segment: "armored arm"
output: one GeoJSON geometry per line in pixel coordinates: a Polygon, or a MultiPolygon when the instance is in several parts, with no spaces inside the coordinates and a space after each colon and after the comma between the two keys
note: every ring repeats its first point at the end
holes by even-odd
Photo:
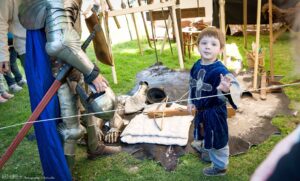
{"type": "Polygon", "coordinates": [[[49,55],[57,58],[79,70],[84,76],[86,83],[90,84],[98,78],[99,74],[99,69],[91,62],[87,56],[81,49],[81,45],[79,31],[81,30],[75,30],[74,26],[76,21],[79,17],[80,6],[81,2],[78,0],[24,0],[20,7],[20,11],[19,16],[21,24],[27,29],[38,29],[44,27],[47,41],[46,46],[46,50],[49,55]]]}

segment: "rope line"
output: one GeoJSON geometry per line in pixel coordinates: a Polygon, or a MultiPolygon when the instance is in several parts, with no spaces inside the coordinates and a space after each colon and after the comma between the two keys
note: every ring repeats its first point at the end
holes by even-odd
{"type": "MultiPolygon", "coordinates": [[[[123,110],[125,109],[114,109],[116,110],[105,111],[99,112],[87,113],[70,116],[53,118],[38,120],[34,121],[34,124],[57,120],[62,119],[72,118],[77,117],[88,116],[98,114],[103,114],[118,111],[123,110]]],[[[274,89],[292,86],[295,86],[300,85],[300,82],[299,82],[294,83],[281,85],[275,85],[267,87],[255,89],[246,90],[241,92],[241,93],[248,92],[255,92],[260,90],[269,89],[274,89]]],[[[181,99],[188,93],[185,93],[181,98],[175,101],[162,102],[165,103],[171,103],[186,102],[190,100],[195,100],[200,98],[203,99],[216,97],[221,96],[229,95],[232,93],[220,94],[215,95],[200,97],[198,97],[190,99],[181,99]]],[[[32,124],[32,122],[28,123],[29,122],[22,122],[24,123],[20,123],[7,126],[3,127],[0,127],[0,131],[3,130],[10,128],[15,127],[22,125],[28,124],[32,124]]],[[[149,105],[146,105],[145,108],[152,106],[153,106],[153,104],[149,105]]],[[[163,104],[161,103],[154,103],[154,105],[156,104],[163,104]]],[[[137,112],[141,112],[143,111],[139,111],[137,112]]]]}

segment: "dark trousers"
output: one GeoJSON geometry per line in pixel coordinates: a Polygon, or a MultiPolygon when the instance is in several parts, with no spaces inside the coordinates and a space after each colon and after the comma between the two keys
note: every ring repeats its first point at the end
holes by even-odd
{"type": "MultiPolygon", "coordinates": [[[[8,73],[4,75],[4,77],[6,81],[8,86],[10,86],[22,80],[22,74],[21,74],[19,69],[17,63],[18,54],[17,53],[13,47],[11,47],[9,48],[10,56],[10,66],[11,72],[8,73]]],[[[20,58],[22,66],[24,67],[24,60],[25,56],[22,55],[18,58],[20,58]]]]}

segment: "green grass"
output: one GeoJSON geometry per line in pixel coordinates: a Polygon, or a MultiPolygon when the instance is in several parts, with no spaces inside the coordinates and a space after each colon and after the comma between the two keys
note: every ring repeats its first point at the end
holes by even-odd
{"type": "MultiPolygon", "coordinates": [[[[294,117],[282,115],[278,115],[273,119],[273,123],[281,130],[282,134],[272,136],[263,143],[250,149],[247,153],[238,156],[230,157],[229,171],[226,177],[218,178],[209,178],[202,175],[201,170],[207,165],[200,162],[196,154],[187,154],[179,159],[179,163],[175,171],[169,172],[165,171],[163,167],[153,160],[138,160],[125,153],[118,154],[110,157],[105,157],[90,161],[86,159],[86,155],[85,148],[81,147],[77,148],[76,163],[74,173],[74,177],[80,180],[171,180],[248,180],[253,172],[275,145],[279,141],[294,129],[299,122],[299,117],[294,117]]],[[[119,82],[116,86],[112,81],[111,68],[97,62],[100,67],[103,74],[108,80],[113,90],[119,95],[127,93],[135,84],[135,77],[138,72],[152,65],[156,62],[155,54],[153,49],[149,49],[145,39],[143,42],[144,56],[140,56],[137,44],[135,41],[118,44],[113,47],[113,53],[116,64],[117,77],[119,82]]],[[[5,166],[0,172],[0,180],[7,178],[18,178],[18,180],[25,180],[25,177],[38,178],[42,178],[42,172],[36,144],[36,141],[30,141],[25,138],[5,166]]],[[[13,99],[7,103],[0,105],[0,128],[7,126],[24,122],[30,115],[30,105],[28,96],[28,92],[25,88],[23,92],[17,93],[13,99]]],[[[288,34],[284,34],[274,45],[275,74],[285,75],[282,83],[288,83],[297,79],[292,73],[294,63],[290,51],[291,45],[288,34]]],[[[164,53],[162,55],[158,52],[159,61],[163,62],[167,67],[178,69],[179,67],[176,44],[172,43],[174,55],[172,56],[169,48],[166,44],[164,53]]],[[[22,126],[20,126],[0,130],[0,153],[2,155],[22,126]]],[[[299,108],[300,96],[298,90],[299,86],[285,88],[284,90],[291,101],[290,108],[299,108]]],[[[228,37],[227,43],[236,43],[244,59],[246,50],[242,47],[243,43],[243,37],[228,37]]],[[[266,69],[269,69],[269,46],[268,36],[261,36],[261,45],[266,51],[266,69]]],[[[190,59],[186,57],[185,68],[189,70],[198,56],[196,51],[190,59]]],[[[89,57],[95,62],[95,57],[91,46],[87,52],[89,57]]],[[[251,41],[255,41],[255,37],[249,35],[248,42],[248,47],[250,47],[251,41]]],[[[161,43],[158,41],[157,49],[160,50],[161,43]]]]}

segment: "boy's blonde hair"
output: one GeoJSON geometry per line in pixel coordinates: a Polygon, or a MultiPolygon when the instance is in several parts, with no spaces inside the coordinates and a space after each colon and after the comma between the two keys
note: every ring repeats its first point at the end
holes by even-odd
{"type": "Polygon", "coordinates": [[[207,36],[209,37],[213,37],[219,40],[220,43],[220,47],[221,49],[224,48],[225,44],[225,38],[223,33],[218,29],[214,27],[206,27],[208,28],[203,29],[199,35],[197,40],[197,44],[198,46],[200,42],[203,37],[207,36]]]}

